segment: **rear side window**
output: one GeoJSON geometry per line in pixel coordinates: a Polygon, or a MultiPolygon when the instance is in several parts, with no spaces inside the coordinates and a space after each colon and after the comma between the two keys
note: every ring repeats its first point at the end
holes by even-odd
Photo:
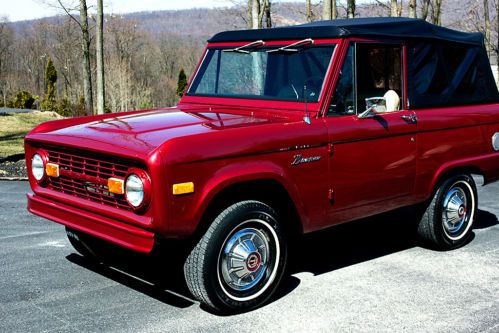
{"type": "Polygon", "coordinates": [[[409,107],[413,109],[493,103],[499,101],[497,89],[486,54],[483,48],[458,44],[419,42],[408,47],[408,81],[409,107]]]}

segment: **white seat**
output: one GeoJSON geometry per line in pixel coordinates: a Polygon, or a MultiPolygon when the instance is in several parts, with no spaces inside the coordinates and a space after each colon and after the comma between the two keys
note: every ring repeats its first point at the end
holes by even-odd
{"type": "Polygon", "coordinates": [[[390,90],[385,93],[384,97],[386,102],[386,112],[388,112],[399,111],[400,107],[400,98],[398,94],[393,90],[390,90]]]}

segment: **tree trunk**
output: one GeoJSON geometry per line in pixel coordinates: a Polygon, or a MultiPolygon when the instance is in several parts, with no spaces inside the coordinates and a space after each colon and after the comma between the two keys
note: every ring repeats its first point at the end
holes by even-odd
{"type": "Polygon", "coordinates": [[[311,0],[306,0],[306,18],[307,22],[312,22],[312,15],[311,0]]]}
{"type": "Polygon", "coordinates": [[[253,4],[253,0],[248,0],[247,13],[248,16],[247,21],[247,27],[248,29],[252,29],[253,27],[253,17],[252,12],[253,4]]]}
{"type": "Polygon", "coordinates": [[[272,28],[271,8],[271,1],[269,0],[265,0],[265,12],[266,24],[266,28],[272,28]]]}
{"type": "Polygon", "coordinates": [[[442,24],[441,19],[441,1],[443,0],[434,0],[433,3],[433,23],[437,25],[441,25],[442,24]]]}
{"type": "Polygon", "coordinates": [[[347,17],[350,18],[354,18],[355,16],[355,6],[356,8],[355,0],[348,0],[347,3],[347,17]]]}
{"type": "Polygon", "coordinates": [[[322,18],[325,20],[337,19],[337,4],[336,0],[324,0],[323,3],[323,11],[322,18]]]}
{"type": "Polygon", "coordinates": [[[103,0],[97,0],[97,14],[96,37],[96,50],[97,72],[97,114],[105,114],[105,99],[104,72],[103,49],[103,0]]]}
{"type": "Polygon", "coordinates": [[[397,17],[398,15],[398,7],[397,0],[391,0],[390,11],[390,16],[393,17],[397,17]]]}
{"type": "MultiPolygon", "coordinates": [[[[325,20],[331,20],[332,18],[332,0],[324,0],[323,3],[322,19],[325,20]]],[[[309,15],[311,17],[311,0],[307,0],[307,19],[310,23],[311,21],[311,19],[309,21],[309,15]]]]}
{"type": "Polygon", "coordinates": [[[81,43],[82,51],[83,59],[82,57],[83,80],[84,89],[85,107],[87,114],[93,114],[93,104],[92,81],[92,76],[90,64],[90,41],[88,24],[87,9],[86,0],[80,0],[80,20],[82,35],[81,43]]]}
{"type": "Polygon", "coordinates": [[[412,18],[417,18],[417,1],[415,0],[409,0],[409,17],[412,18]]]}
{"type": "Polygon", "coordinates": [[[261,28],[260,11],[260,1],[258,0],[252,0],[251,14],[252,18],[252,22],[251,27],[252,29],[256,29],[261,28]]]}
{"type": "Polygon", "coordinates": [[[485,31],[485,44],[488,56],[490,57],[491,41],[491,25],[489,11],[489,4],[488,0],[483,0],[484,11],[485,31]]]}
{"type": "MultiPolygon", "coordinates": [[[[496,63],[497,67],[496,71],[497,77],[497,83],[499,83],[499,38],[497,38],[496,41],[496,46],[495,50],[496,58],[496,63]]],[[[496,28],[498,36],[499,36],[499,0],[495,0],[496,14],[496,28]]]]}
{"type": "Polygon", "coordinates": [[[430,0],[423,0],[422,2],[422,6],[421,17],[423,20],[427,20],[429,12],[429,6],[430,0]]]}

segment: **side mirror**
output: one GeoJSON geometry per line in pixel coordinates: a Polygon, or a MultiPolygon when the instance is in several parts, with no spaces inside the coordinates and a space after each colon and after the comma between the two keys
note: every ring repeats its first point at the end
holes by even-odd
{"type": "Polygon", "coordinates": [[[358,118],[361,119],[371,118],[377,115],[378,111],[377,113],[375,106],[377,105],[373,105],[363,112],[358,115],[358,118]]]}
{"type": "Polygon", "coordinates": [[[370,118],[375,116],[379,113],[387,112],[386,111],[386,99],[383,97],[370,97],[372,98],[367,98],[365,99],[366,103],[366,110],[357,116],[360,119],[370,118]]]}

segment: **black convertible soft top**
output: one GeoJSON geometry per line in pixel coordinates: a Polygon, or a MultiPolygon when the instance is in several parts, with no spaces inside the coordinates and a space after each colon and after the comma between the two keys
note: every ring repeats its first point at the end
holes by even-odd
{"type": "Polygon", "coordinates": [[[422,39],[434,39],[474,45],[479,46],[483,46],[483,35],[480,33],[468,33],[437,26],[420,19],[400,18],[366,18],[344,19],[321,21],[299,25],[266,29],[243,30],[222,32],[215,35],[208,42],[229,42],[244,41],[267,40],[283,40],[313,38],[330,38],[352,36],[378,36],[405,39],[409,38],[422,39]]]}

